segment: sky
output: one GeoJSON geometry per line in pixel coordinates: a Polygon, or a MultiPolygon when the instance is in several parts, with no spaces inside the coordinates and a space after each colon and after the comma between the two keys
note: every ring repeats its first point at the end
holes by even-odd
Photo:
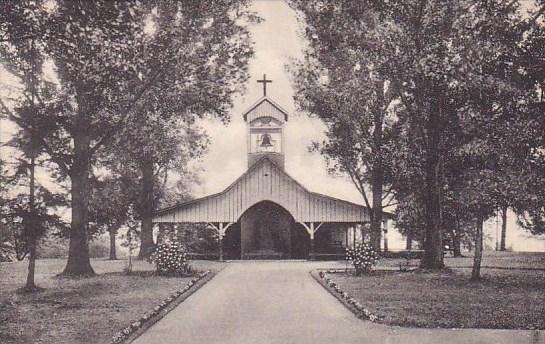
{"type": "MultiPolygon", "coordinates": [[[[286,172],[310,190],[357,203],[363,205],[363,198],[348,178],[328,175],[324,159],[317,153],[310,153],[308,147],[314,140],[323,141],[325,128],[319,120],[297,112],[293,100],[294,93],[286,67],[292,60],[302,57],[302,50],[304,43],[301,33],[302,27],[291,8],[282,0],[255,0],[251,8],[265,21],[250,27],[254,43],[255,55],[250,63],[249,70],[251,76],[246,86],[246,93],[235,99],[230,122],[227,126],[217,120],[209,119],[200,122],[209,135],[210,143],[207,154],[196,164],[201,183],[194,191],[194,196],[199,197],[221,191],[247,170],[246,149],[246,126],[241,114],[262,97],[262,85],[255,82],[265,74],[273,82],[267,85],[267,96],[283,107],[290,115],[285,127],[285,138],[286,172]]],[[[545,240],[538,240],[529,237],[528,233],[518,228],[515,218],[511,213],[509,217],[507,242],[513,249],[521,251],[545,251],[545,240]]],[[[485,231],[490,245],[494,246],[498,225],[495,218],[485,224],[485,231]]],[[[15,81],[0,70],[0,95],[4,100],[7,95],[6,87],[14,87],[15,81]]],[[[394,249],[404,248],[404,242],[397,232],[391,230],[388,236],[389,246],[394,249]]],[[[0,121],[0,142],[5,142],[13,131],[13,126],[5,121],[0,121]]],[[[0,149],[0,154],[8,154],[6,150],[0,149]]]]}

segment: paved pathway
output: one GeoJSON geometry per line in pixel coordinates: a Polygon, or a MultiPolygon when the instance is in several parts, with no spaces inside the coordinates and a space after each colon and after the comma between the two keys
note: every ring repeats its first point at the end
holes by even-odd
{"type": "Polygon", "coordinates": [[[470,344],[485,343],[545,343],[545,333],[541,331],[418,329],[391,327],[372,323],[358,319],[332,296],[308,274],[309,270],[323,266],[323,262],[233,262],[203,287],[143,334],[134,343],[170,343],[212,344],[216,343],[255,344],[356,343],[360,344],[385,343],[423,344],[450,343],[470,344]]]}

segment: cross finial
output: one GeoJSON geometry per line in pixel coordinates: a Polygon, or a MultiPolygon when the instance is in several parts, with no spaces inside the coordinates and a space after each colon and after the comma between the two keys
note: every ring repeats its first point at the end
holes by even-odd
{"type": "Polygon", "coordinates": [[[258,83],[263,83],[263,95],[266,96],[266,87],[267,83],[272,83],[272,80],[267,80],[266,78],[266,74],[263,74],[263,79],[261,80],[257,80],[258,83]]]}

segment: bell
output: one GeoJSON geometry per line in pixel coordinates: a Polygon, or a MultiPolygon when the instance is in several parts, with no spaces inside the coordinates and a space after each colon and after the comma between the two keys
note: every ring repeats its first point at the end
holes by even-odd
{"type": "Polygon", "coordinates": [[[261,147],[262,146],[267,147],[272,146],[270,135],[266,134],[265,133],[262,137],[261,147]]]}

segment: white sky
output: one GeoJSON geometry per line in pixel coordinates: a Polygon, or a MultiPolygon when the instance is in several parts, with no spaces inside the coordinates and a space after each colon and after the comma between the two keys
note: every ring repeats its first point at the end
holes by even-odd
{"type": "MultiPolygon", "coordinates": [[[[250,65],[250,78],[245,95],[235,100],[230,123],[226,126],[215,120],[203,120],[201,124],[209,134],[211,141],[208,152],[199,164],[201,184],[194,192],[197,197],[221,191],[243,173],[247,168],[246,151],[246,127],[241,115],[244,111],[262,96],[262,85],[255,82],[265,74],[274,82],[267,85],[267,95],[289,112],[290,116],[285,126],[285,137],[286,171],[297,180],[310,190],[358,203],[364,204],[361,196],[348,178],[328,176],[323,158],[318,153],[309,153],[308,148],[313,140],[323,140],[324,127],[319,120],[295,112],[293,92],[286,67],[290,60],[302,56],[303,39],[299,33],[301,28],[295,17],[295,13],[281,0],[255,0],[253,8],[265,21],[251,28],[256,54],[250,65]]],[[[509,216],[507,245],[521,251],[545,251],[545,241],[530,238],[528,233],[518,228],[514,216],[509,216]]],[[[13,86],[14,81],[0,70],[0,96],[6,99],[6,86],[13,86]]],[[[5,121],[0,121],[0,143],[6,142],[14,128],[5,121]]],[[[391,248],[404,248],[404,243],[399,234],[392,231],[389,235],[389,244],[391,248]]],[[[494,218],[485,227],[493,247],[496,235],[496,223],[494,218]]],[[[0,150],[0,154],[7,154],[6,150],[0,150]]]]}

